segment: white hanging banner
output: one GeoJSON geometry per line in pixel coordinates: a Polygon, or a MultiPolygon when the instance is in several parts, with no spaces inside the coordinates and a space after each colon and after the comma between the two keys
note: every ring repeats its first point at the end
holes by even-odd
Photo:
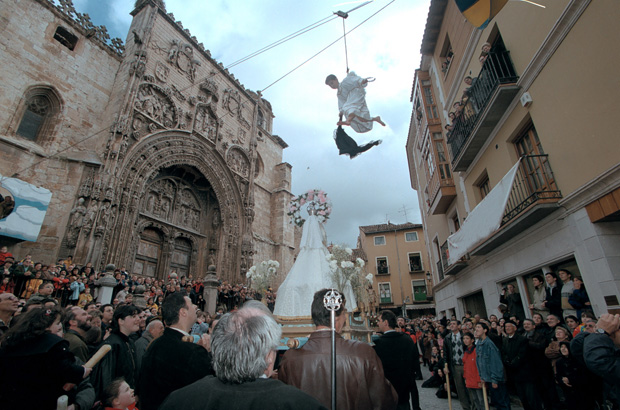
{"type": "Polygon", "coordinates": [[[448,237],[448,262],[451,266],[473,249],[483,240],[499,229],[520,162],[520,159],[502,179],[470,213],[458,231],[448,237]]]}

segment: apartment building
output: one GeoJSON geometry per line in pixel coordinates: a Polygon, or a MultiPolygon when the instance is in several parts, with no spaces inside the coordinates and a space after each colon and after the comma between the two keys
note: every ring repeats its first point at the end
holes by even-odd
{"type": "Polygon", "coordinates": [[[620,62],[618,54],[611,51],[612,39],[620,38],[620,9],[614,3],[585,0],[538,0],[541,7],[524,2],[509,2],[482,31],[469,24],[451,0],[432,0],[421,47],[421,64],[415,75],[411,98],[413,109],[406,147],[412,188],[418,191],[431,272],[435,286],[433,292],[437,312],[462,317],[467,310],[484,316],[496,312],[501,290],[512,282],[516,288],[527,313],[533,292],[532,276],[564,268],[583,279],[595,314],[620,311],[620,151],[613,110],[620,84],[614,69],[620,62]]]}
{"type": "Polygon", "coordinates": [[[400,313],[405,312],[409,317],[419,316],[423,314],[434,313],[431,278],[428,255],[425,243],[422,225],[410,223],[400,224],[388,224],[360,226],[357,246],[365,256],[367,261],[366,271],[374,275],[373,286],[376,294],[379,310],[386,309],[396,310],[400,313]]]}

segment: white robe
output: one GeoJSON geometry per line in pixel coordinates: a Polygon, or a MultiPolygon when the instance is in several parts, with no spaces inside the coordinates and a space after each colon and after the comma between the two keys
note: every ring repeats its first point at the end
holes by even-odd
{"type": "MultiPolygon", "coordinates": [[[[325,246],[326,238],[325,231],[315,215],[310,215],[304,224],[300,245],[301,249],[293,266],[284,281],[278,289],[274,313],[276,317],[289,320],[296,319],[311,319],[311,306],[315,292],[324,288],[333,288],[334,286],[328,260],[329,252],[325,246]]],[[[341,290],[345,294],[347,310],[351,311],[357,307],[350,284],[347,289],[341,290]]]]}
{"type": "MultiPolygon", "coordinates": [[[[371,116],[365,100],[365,88],[367,84],[362,84],[363,79],[352,71],[340,82],[337,95],[338,99],[339,110],[344,116],[343,120],[346,120],[351,113],[357,116],[370,120],[371,116]]],[[[351,126],[357,133],[364,133],[370,131],[373,126],[373,121],[364,122],[356,118],[351,122],[351,126]]]]}

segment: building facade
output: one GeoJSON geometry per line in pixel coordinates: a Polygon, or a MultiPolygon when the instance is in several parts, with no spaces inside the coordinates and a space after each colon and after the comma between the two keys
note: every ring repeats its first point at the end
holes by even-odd
{"type": "Polygon", "coordinates": [[[610,53],[601,38],[618,38],[620,9],[611,3],[582,0],[539,1],[543,8],[522,2],[509,2],[484,30],[475,29],[463,18],[453,1],[432,0],[421,47],[422,59],[414,80],[412,95],[413,113],[406,147],[412,186],[418,193],[435,286],[434,293],[437,311],[461,317],[466,310],[486,316],[497,311],[501,289],[514,283],[527,313],[533,294],[532,276],[564,268],[583,278],[595,314],[619,311],[620,288],[620,145],[617,141],[612,110],[619,83],[610,68],[620,63],[617,53],[610,53]]]}
{"type": "Polygon", "coordinates": [[[93,263],[98,269],[111,262],[139,275],[163,278],[173,271],[201,278],[209,265],[215,265],[221,278],[239,281],[254,261],[277,259],[285,272],[293,263],[294,231],[284,211],[291,196],[291,166],[281,160],[286,143],[271,132],[274,115],[270,103],[258,94],[245,88],[205,47],[166,10],[162,0],[137,0],[126,42],[110,38],[104,26],[94,26],[87,15],[77,12],[70,1],[31,0],[1,1],[0,15],[5,26],[0,34],[3,80],[0,85],[0,174],[15,177],[52,191],[52,199],[37,242],[10,243],[7,237],[1,239],[15,255],[29,253],[47,263],[70,254],[78,264],[93,263]]]}
{"type": "Polygon", "coordinates": [[[366,271],[374,276],[373,287],[376,295],[378,310],[385,309],[401,310],[411,317],[433,312],[433,299],[429,260],[424,238],[422,225],[409,223],[401,224],[387,224],[360,226],[357,248],[361,250],[367,261],[366,271]]]}

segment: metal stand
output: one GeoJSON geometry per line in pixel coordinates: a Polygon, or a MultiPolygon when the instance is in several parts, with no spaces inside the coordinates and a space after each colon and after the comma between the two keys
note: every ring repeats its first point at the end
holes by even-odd
{"type": "Polygon", "coordinates": [[[332,410],[336,410],[336,399],[337,395],[336,388],[336,345],[335,312],[340,309],[342,302],[342,296],[336,289],[332,289],[324,295],[323,302],[326,309],[330,311],[331,325],[331,405],[332,410]]]}

